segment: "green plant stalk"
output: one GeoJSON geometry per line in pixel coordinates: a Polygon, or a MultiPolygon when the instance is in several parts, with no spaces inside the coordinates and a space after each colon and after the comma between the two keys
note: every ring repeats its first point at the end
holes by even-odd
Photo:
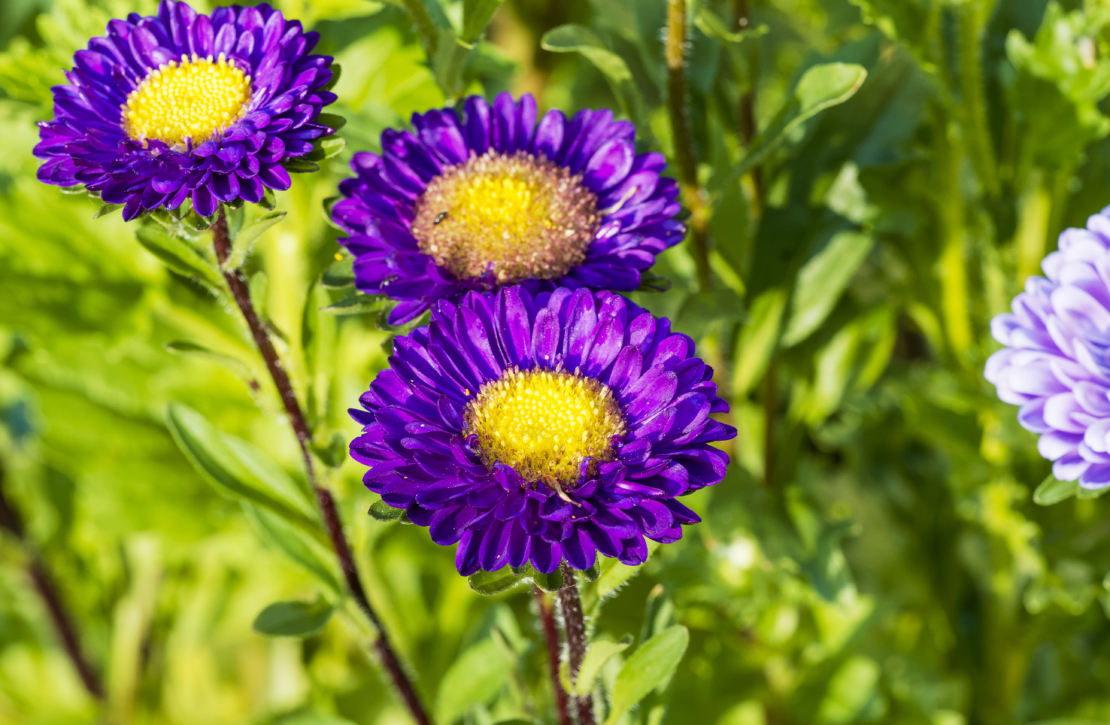
{"type": "Polygon", "coordinates": [[[971,158],[980,182],[989,197],[996,198],[1000,192],[996,161],[988,129],[982,72],[980,46],[982,22],[980,15],[983,3],[968,2],[955,5],[958,14],[960,71],[959,78],[962,115],[962,120],[971,158]]]}
{"type": "Polygon", "coordinates": [[[424,6],[421,0],[402,0],[405,8],[413,20],[415,27],[424,47],[430,63],[438,49],[439,34],[431,17],[424,6]]]}
{"type": "Polygon", "coordinates": [[[711,283],[708,231],[709,209],[706,193],[698,181],[696,153],[690,127],[686,98],[685,57],[687,29],[686,0],[668,0],[666,35],[664,52],[667,69],[667,105],[674,142],[675,155],[680,175],[684,200],[691,213],[690,221],[691,237],[698,281],[700,290],[709,290],[711,283]]]}
{"type": "MultiPolygon", "coordinates": [[[[6,530],[18,540],[25,551],[27,559],[26,569],[34,587],[46,608],[48,615],[65,651],[87,692],[97,701],[104,702],[106,698],[104,687],[98,674],[83,652],[72,617],[65,607],[46,563],[37,547],[27,539],[22,520],[17,511],[9,505],[0,486],[0,528],[6,530]]],[[[0,468],[0,485],[3,480],[3,472],[0,468]]]]}
{"type": "Polygon", "coordinates": [[[970,318],[970,304],[965,253],[966,235],[965,210],[960,181],[960,167],[963,147],[956,135],[950,132],[950,126],[941,109],[937,108],[939,117],[934,125],[935,145],[940,171],[943,175],[940,186],[943,191],[936,197],[943,244],[938,262],[938,273],[941,289],[941,312],[953,356],[961,366],[967,363],[965,354],[973,345],[973,335],[970,318]]]}
{"type": "MultiPolygon", "coordinates": [[[[578,673],[585,658],[588,645],[584,617],[574,571],[565,562],[560,566],[564,583],[558,592],[562,611],[567,645],[571,685],[576,683],[578,673]]],[[[578,725],[595,725],[592,698],[588,696],[576,698],[578,725]]]]}
{"type": "Polygon", "coordinates": [[[301,450],[309,483],[314,491],[322,518],[343,572],[350,594],[378,632],[375,646],[381,662],[418,725],[430,725],[430,721],[415,689],[393,648],[382,624],[366,595],[331,492],[317,480],[310,450],[311,432],[287,373],[251,301],[248,285],[238,269],[225,268],[232,249],[225,212],[221,205],[216,223],[212,227],[215,253],[228,287],[247,324],[253,339],[278,391],[301,450]]]}

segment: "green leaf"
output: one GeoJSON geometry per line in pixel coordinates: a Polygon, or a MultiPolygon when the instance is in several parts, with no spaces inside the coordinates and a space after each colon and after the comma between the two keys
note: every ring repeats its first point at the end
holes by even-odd
{"type": "Polygon", "coordinates": [[[93,219],[98,219],[109,215],[123,208],[124,204],[112,204],[104,203],[94,215],[93,219]]]}
{"type": "MultiPolygon", "coordinates": [[[[339,81],[342,76],[342,66],[338,63],[333,63],[330,67],[332,74],[331,78],[328,81],[323,88],[323,90],[332,90],[339,81]]],[[[321,114],[321,117],[328,115],[333,115],[331,114],[321,114]]],[[[331,125],[322,121],[320,122],[326,125],[331,125]]]]}
{"type": "Polygon", "coordinates": [[[758,134],[749,147],[743,159],[729,171],[719,189],[726,189],[760,163],[798,127],[824,110],[844,102],[850,98],[859,90],[867,76],[867,71],[860,65],[844,63],[830,63],[813,66],[806,70],[795,88],[793,99],[784,105],[765,129],[758,134]]]}
{"type": "Polygon", "coordinates": [[[486,704],[499,692],[509,677],[511,665],[507,652],[493,640],[486,638],[463,652],[447,671],[440,684],[436,702],[436,720],[439,725],[448,725],[462,718],[474,704],[486,704]]]}
{"type": "Polygon", "coordinates": [[[544,574],[537,571],[533,573],[533,582],[541,589],[548,592],[555,592],[562,588],[563,584],[563,578],[560,570],[557,570],[550,574],[544,574]]]}
{"type": "Polygon", "coordinates": [[[1069,498],[1077,494],[1080,488],[1077,482],[1068,482],[1060,481],[1050,474],[1034,491],[1033,500],[1036,504],[1043,506],[1053,505],[1069,498]]]}
{"type": "Polygon", "coordinates": [[[378,521],[387,522],[399,520],[404,513],[404,509],[394,508],[381,500],[377,500],[370,508],[368,512],[371,517],[378,521]]]}
{"type": "Polygon", "coordinates": [[[764,374],[778,344],[787,298],[785,290],[779,286],[766,291],[756,298],[751,307],[749,319],[738,335],[736,346],[736,363],[733,374],[733,392],[735,396],[741,396],[753,389],[759,382],[764,374]]]}
{"type": "Polygon", "coordinates": [[[701,4],[698,8],[694,20],[694,25],[706,35],[723,43],[734,44],[739,44],[747,40],[754,40],[769,32],[769,27],[762,24],[756,27],[746,29],[739,32],[731,32],[724,21],[706,4],[701,4]]]}
{"type": "Polygon", "coordinates": [[[1110,492],[1110,487],[1106,487],[1095,489],[1088,489],[1077,485],[1076,494],[1076,498],[1083,500],[1097,499],[1109,492],[1110,492]]]}
{"type": "Polygon", "coordinates": [[[595,640],[590,643],[585,657],[582,662],[574,689],[575,696],[585,697],[590,695],[594,688],[594,684],[601,670],[609,660],[629,647],[633,640],[631,634],[616,642],[609,640],[595,640]]]}
{"type": "Polygon", "coordinates": [[[333,304],[320,308],[324,311],[336,315],[355,315],[377,313],[390,306],[390,301],[383,295],[368,295],[356,290],[352,290],[348,294],[333,304]]]}
{"type": "Polygon", "coordinates": [[[280,164],[287,170],[292,173],[314,173],[320,170],[319,165],[302,157],[285,158],[280,164]]]}
{"type": "Polygon", "coordinates": [[[258,474],[271,475],[274,470],[264,471],[257,459],[245,463],[241,457],[249,444],[236,440],[229,444],[231,437],[220,433],[200,413],[180,403],[170,403],[166,412],[167,425],[177,445],[197,471],[220,491],[231,498],[248,501],[271,511],[324,543],[328,541],[318,523],[285,498],[278,495],[259,479],[258,474]]]}
{"type": "Polygon", "coordinates": [[[488,596],[504,592],[526,582],[528,580],[513,573],[509,567],[505,567],[495,572],[480,571],[468,577],[468,582],[472,590],[480,594],[488,596]]]}
{"type": "Polygon", "coordinates": [[[244,501],[242,505],[247,518],[265,540],[269,541],[288,557],[322,582],[337,596],[343,596],[345,589],[341,583],[332,550],[324,546],[315,539],[307,535],[300,529],[293,526],[280,517],[267,510],[244,501]]]}
{"type": "Polygon", "coordinates": [[[254,621],[253,628],[262,635],[274,636],[307,637],[321,630],[326,624],[334,612],[334,606],[321,599],[311,604],[298,601],[286,601],[273,603],[261,611],[254,621]]]}
{"type": "Polygon", "coordinates": [[[238,233],[232,238],[233,248],[225,265],[227,269],[234,270],[242,266],[250,252],[254,243],[263,233],[286,217],[287,212],[281,211],[273,211],[267,213],[241,228],[238,233]]]}
{"type": "Polygon", "coordinates": [[[355,275],[353,270],[354,256],[345,256],[341,259],[336,261],[327,267],[322,274],[321,283],[323,287],[330,289],[340,289],[349,287],[355,284],[355,275]]]}
{"type": "Polygon", "coordinates": [[[782,346],[788,347],[802,341],[818,329],[828,316],[860,266],[873,248],[874,240],[870,235],[858,232],[847,231],[836,234],[821,251],[806,262],[798,274],[791,302],[790,317],[782,336],[782,346]]]}
{"type": "Polygon", "coordinates": [[[641,281],[637,291],[659,293],[666,292],[671,288],[672,284],[671,280],[665,277],[656,274],[649,270],[645,270],[641,272],[641,281]]]}
{"type": "Polygon", "coordinates": [[[585,26],[569,24],[557,27],[547,32],[541,39],[541,47],[551,52],[562,53],[578,53],[601,71],[610,85],[624,112],[632,121],[648,146],[653,147],[657,145],[651,131],[650,120],[643,102],[642,94],[636,86],[631,72],[624,59],[607,48],[595,32],[585,26]]]}
{"type": "Polygon", "coordinates": [[[467,42],[457,36],[452,29],[439,29],[438,34],[438,40],[435,52],[432,56],[432,69],[437,82],[449,98],[455,98],[463,93],[463,72],[470,56],[476,45],[467,42]]]}
{"type": "MultiPolygon", "coordinates": [[[[317,116],[315,123],[326,126],[332,129],[333,133],[338,131],[346,125],[347,119],[343,116],[332,113],[322,113],[317,116]]],[[[333,71],[339,67],[332,65],[333,71]]]]}
{"type": "Polygon", "coordinates": [[[259,206],[268,211],[273,211],[276,205],[276,196],[275,191],[269,188],[265,188],[263,198],[259,203],[259,206]]]}
{"type": "Polygon", "coordinates": [[[495,12],[504,0],[463,0],[463,22],[462,39],[467,42],[473,42],[479,38],[495,12]]]}
{"type": "Polygon", "coordinates": [[[346,140],[337,136],[329,136],[313,141],[313,150],[302,158],[308,161],[319,162],[334,157],[341,153],[346,146],[346,140]]]}
{"type": "Polygon", "coordinates": [[[162,225],[155,223],[148,223],[139,227],[136,233],[136,237],[142,246],[152,253],[172,270],[184,276],[196,278],[213,288],[220,288],[222,279],[218,271],[211,265],[192,247],[185,241],[171,234],[162,225]]]}
{"type": "Polygon", "coordinates": [[[675,625],[664,630],[639,646],[626,662],[617,676],[613,689],[611,710],[605,725],[616,725],[627,711],[653,690],[669,680],[683,656],[689,642],[689,635],[685,626],[675,625]]]}

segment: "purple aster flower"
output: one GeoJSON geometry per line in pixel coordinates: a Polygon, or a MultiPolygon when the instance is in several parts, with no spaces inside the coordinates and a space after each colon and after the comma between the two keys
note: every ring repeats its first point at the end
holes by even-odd
{"type": "Polygon", "coordinates": [[[1007,347],[993,354],[986,364],[985,377],[996,386],[1001,401],[1021,406],[1017,419],[1024,428],[1039,434],[1038,451],[1053,463],[1053,476],[1062,481],[1078,481],[1083,488],[1096,489],[1110,485],[1110,206],[1089,218],[1086,229],[1067,229],[1059,236],[1059,250],[1048,255],[1041,265],[1048,278],[1029,277],[1025,292],[1015,297],[1012,314],[1000,314],[992,322],[993,337],[1007,347]]]}
{"type": "Polygon", "coordinates": [[[613,292],[563,289],[533,295],[520,285],[492,293],[469,292],[458,306],[442,300],[433,308],[430,323],[394,340],[394,357],[360,400],[364,409],[350,412],[365,429],[351,444],[352,457],[370,467],[363,480],[387,505],[404,509],[412,522],[429,528],[432,539],[442,545],[458,544],[455,566],[464,575],[530,563],[538,572],[551,573],[564,561],[580,571],[593,566],[597,552],[635,566],[647,558],[645,537],[664,543],[681,539],[683,525],[699,522],[699,517],[676,498],[722,480],[730,459],[711,443],[735,437],[734,429],[709,417],[728,410],[711,379],[712,369],[695,357],[693,340],[613,292]]]}
{"type": "Polygon", "coordinates": [[[340,242],[355,255],[356,287],[367,294],[383,293],[398,301],[388,320],[397,325],[416,318],[440,298],[456,302],[467,290],[493,290],[504,285],[526,283],[533,292],[557,287],[634,290],[658,253],[682,240],[685,229],[674,217],[680,208],[676,181],[659,176],[666,164],[661,153],[635,154],[632,123],[615,120],[609,110],[582,110],[570,120],[554,109],[537,122],[536,101],[528,94],[516,102],[504,92],[491,105],[476,95],[465,100],[463,118],[449,108],[412,116],[413,132],[388,130],[382,133],[383,154],[357,153],[351,163],[356,176],[339,184],[344,198],[331,209],[334,221],[353,236],[340,242]]]}
{"type": "Polygon", "coordinates": [[[67,75],[70,84],[54,87],[55,119],[42,124],[35,155],[46,160],[37,172],[41,182],[68,187],[81,184],[108,203],[124,204],[123,215],[128,220],[154,208],[176,209],[189,197],[197,214],[211,217],[220,202],[261,202],[266,189],[285,190],[291,185],[285,162],[312,152],[314,140],[333,131],[316,121],[322,108],[337,97],[325,89],[332,77],[331,57],[309,54],[319,37],[267,5],[219,7],[210,16],[197,13],[184,2],[162,0],[156,16],[111,20],[105,36],[95,38],[74,56],[75,67],[67,75]]]}

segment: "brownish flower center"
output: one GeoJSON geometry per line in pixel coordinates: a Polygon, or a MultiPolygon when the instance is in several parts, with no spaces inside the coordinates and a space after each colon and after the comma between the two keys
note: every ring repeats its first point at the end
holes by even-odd
{"type": "Polygon", "coordinates": [[[412,229],[421,250],[459,278],[469,278],[492,274],[499,284],[509,284],[531,278],[550,279],[561,277],[582,262],[598,228],[597,197],[581,183],[581,177],[542,156],[521,152],[507,155],[491,151],[482,156],[472,156],[467,162],[450,168],[432,180],[416,203],[412,229]]]}

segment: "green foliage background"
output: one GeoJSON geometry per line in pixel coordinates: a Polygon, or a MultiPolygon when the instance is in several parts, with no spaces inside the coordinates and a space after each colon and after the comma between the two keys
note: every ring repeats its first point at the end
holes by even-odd
{"type": "MultiPolygon", "coordinates": [[[[674,282],[669,292],[636,297],[696,338],[733,406],[729,421],[740,429],[728,479],[690,498],[706,522],[655,553],[640,573],[615,567],[583,590],[599,648],[618,653],[599,672],[599,691],[612,703],[621,666],[650,636],[689,630],[689,644],[673,678],[618,720],[623,724],[807,725],[1110,722],[1110,525],[1105,502],[1081,497],[1039,507],[1031,496],[1050,468],[980,373],[990,351],[989,318],[1004,310],[1060,233],[1110,203],[1110,5],[1072,0],[752,0],[692,2],[688,58],[689,113],[704,202],[690,222],[707,226],[713,284],[700,292],[689,243],[667,253],[655,270],[674,282]],[[754,108],[754,139],[740,110],[754,108]]],[[[408,717],[372,665],[370,628],[338,594],[330,557],[307,533],[198,474],[166,425],[171,402],[206,450],[219,450],[247,486],[310,516],[295,442],[236,311],[202,282],[166,268],[116,215],[94,219],[98,202],[37,183],[31,149],[73,53],[113,17],[154,10],[150,0],[1,0],[0,5],[0,465],[6,497],[29,524],[26,540],[0,537],[0,723],[405,723],[408,717]],[[109,696],[103,709],[84,692],[25,574],[36,549],[48,561],[109,696]],[[267,638],[251,629],[257,614],[274,601],[318,599],[308,613],[340,609],[310,636],[267,638]]],[[[356,428],[345,413],[385,363],[389,340],[372,315],[320,312],[344,295],[318,283],[338,249],[322,212],[353,150],[377,150],[380,131],[465,93],[534,92],[543,108],[613,107],[638,122],[641,145],[675,156],[662,63],[665,0],[507,0],[484,32],[467,20],[485,3],[348,0],[279,0],[278,7],[317,30],[345,70],[337,87],[348,150],[277,198],[287,216],[256,242],[244,268],[315,427],[315,449],[336,492],[372,599],[440,722],[554,721],[533,595],[524,585],[488,598],[475,593],[423,530],[366,516],[374,501],[344,450],[356,428]],[[421,37],[404,5],[433,26],[421,37]],[[438,39],[431,64],[424,45],[438,39]]]]}

